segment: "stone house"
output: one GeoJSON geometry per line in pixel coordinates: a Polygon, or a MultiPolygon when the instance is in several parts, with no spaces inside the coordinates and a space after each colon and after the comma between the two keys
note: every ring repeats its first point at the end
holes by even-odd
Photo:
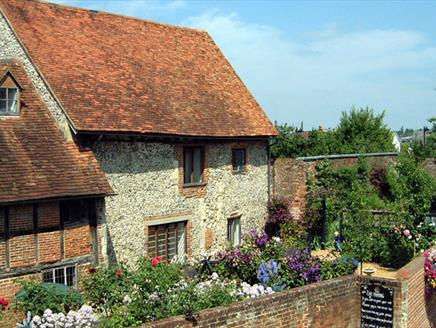
{"type": "Polygon", "coordinates": [[[270,189],[269,142],[277,131],[209,35],[204,31],[167,25],[123,16],[52,4],[34,0],[0,0],[0,280],[0,295],[10,295],[16,290],[15,279],[25,274],[73,285],[79,280],[81,269],[90,264],[116,262],[124,259],[133,262],[142,255],[159,255],[168,260],[184,260],[205,255],[240,241],[241,232],[263,226],[270,189]]]}

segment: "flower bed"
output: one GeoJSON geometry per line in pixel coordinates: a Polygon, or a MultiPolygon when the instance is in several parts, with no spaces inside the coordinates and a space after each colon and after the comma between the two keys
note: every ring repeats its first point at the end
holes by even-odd
{"type": "Polygon", "coordinates": [[[200,310],[228,304],[242,300],[261,296],[335,277],[353,272],[358,264],[354,260],[345,258],[332,261],[324,261],[312,255],[309,250],[288,248],[279,238],[269,236],[252,231],[244,236],[242,246],[229,249],[219,253],[208,262],[201,261],[192,267],[183,266],[176,263],[167,263],[157,256],[152,259],[144,258],[131,267],[124,261],[119,266],[104,268],[90,268],[88,276],[82,281],[81,292],[59,290],[59,286],[54,286],[33,282],[26,282],[14,306],[31,315],[27,320],[35,327],[43,327],[47,323],[61,322],[66,327],[74,321],[77,327],[85,326],[90,327],[98,325],[106,327],[120,327],[135,326],[145,322],[184,314],[188,319],[200,310]]]}

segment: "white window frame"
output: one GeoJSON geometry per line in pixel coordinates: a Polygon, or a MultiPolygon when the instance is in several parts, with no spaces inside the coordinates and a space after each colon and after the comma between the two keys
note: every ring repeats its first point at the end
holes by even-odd
{"type": "Polygon", "coordinates": [[[231,246],[236,247],[241,245],[241,215],[237,216],[235,216],[228,218],[227,231],[227,238],[231,245],[231,246]]]}
{"type": "Polygon", "coordinates": [[[68,287],[72,288],[77,289],[77,264],[73,264],[75,265],[68,265],[47,269],[42,271],[42,281],[45,283],[51,282],[54,283],[58,283],[60,282],[56,282],[56,270],[62,269],[63,271],[63,278],[64,282],[61,284],[63,284],[68,287]],[[74,268],[73,284],[72,286],[68,286],[67,281],[67,268],[74,268]],[[52,277],[52,281],[44,281],[44,274],[46,273],[51,273],[52,277]]]}
{"type": "Polygon", "coordinates": [[[4,98],[0,98],[1,101],[6,101],[6,111],[1,110],[1,106],[0,109],[0,116],[18,116],[20,111],[19,105],[19,101],[20,91],[17,87],[11,87],[1,86],[0,89],[5,89],[6,93],[6,97],[4,98]],[[11,108],[9,108],[9,90],[14,90],[16,91],[15,100],[13,100],[14,105],[13,106],[15,105],[15,112],[11,111],[11,108]]]}

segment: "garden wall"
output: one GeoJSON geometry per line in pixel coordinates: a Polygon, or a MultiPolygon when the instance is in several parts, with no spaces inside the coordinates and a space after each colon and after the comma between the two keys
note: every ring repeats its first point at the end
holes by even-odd
{"type": "Polygon", "coordinates": [[[332,280],[317,283],[259,298],[236,303],[226,307],[219,307],[202,311],[195,316],[196,321],[187,321],[184,316],[180,316],[155,322],[142,327],[189,327],[193,326],[202,327],[312,327],[345,327],[354,328],[360,326],[360,305],[359,288],[357,276],[351,275],[332,280]]]}
{"type": "Polygon", "coordinates": [[[393,305],[394,312],[393,327],[398,328],[436,328],[436,292],[431,296],[425,294],[424,271],[424,256],[419,256],[398,271],[396,279],[354,275],[346,276],[305,286],[266,296],[236,303],[230,305],[201,311],[193,316],[195,320],[187,320],[183,315],[150,323],[143,326],[160,328],[169,327],[283,327],[328,327],[355,328],[361,326],[361,297],[360,292],[361,284],[377,283],[394,290],[393,305]]]}
{"type": "Polygon", "coordinates": [[[398,279],[402,284],[402,290],[404,295],[403,300],[403,327],[412,328],[429,328],[436,327],[436,293],[429,295],[425,293],[425,282],[423,274],[424,261],[424,257],[420,255],[398,271],[397,275],[398,279]]]}
{"type": "Polygon", "coordinates": [[[289,202],[291,212],[297,219],[301,217],[304,211],[306,190],[307,190],[306,182],[308,174],[314,172],[317,164],[324,159],[329,159],[334,167],[343,167],[355,165],[361,156],[368,158],[368,162],[370,166],[386,166],[389,162],[394,161],[397,157],[398,153],[376,153],[372,154],[354,154],[340,155],[318,156],[296,158],[279,158],[275,160],[273,167],[273,196],[277,198],[282,198],[289,202]]]}

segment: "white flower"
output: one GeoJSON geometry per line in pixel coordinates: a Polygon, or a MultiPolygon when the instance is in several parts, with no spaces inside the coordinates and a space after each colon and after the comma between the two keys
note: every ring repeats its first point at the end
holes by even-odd
{"type": "Polygon", "coordinates": [[[123,299],[123,303],[128,305],[129,304],[133,301],[132,300],[129,295],[125,295],[123,299]]]}
{"type": "Polygon", "coordinates": [[[282,240],[278,237],[272,237],[272,238],[275,242],[280,243],[281,241],[282,240]]]}
{"type": "Polygon", "coordinates": [[[211,276],[212,281],[213,280],[217,280],[218,278],[218,274],[215,272],[213,272],[211,276]]]}

